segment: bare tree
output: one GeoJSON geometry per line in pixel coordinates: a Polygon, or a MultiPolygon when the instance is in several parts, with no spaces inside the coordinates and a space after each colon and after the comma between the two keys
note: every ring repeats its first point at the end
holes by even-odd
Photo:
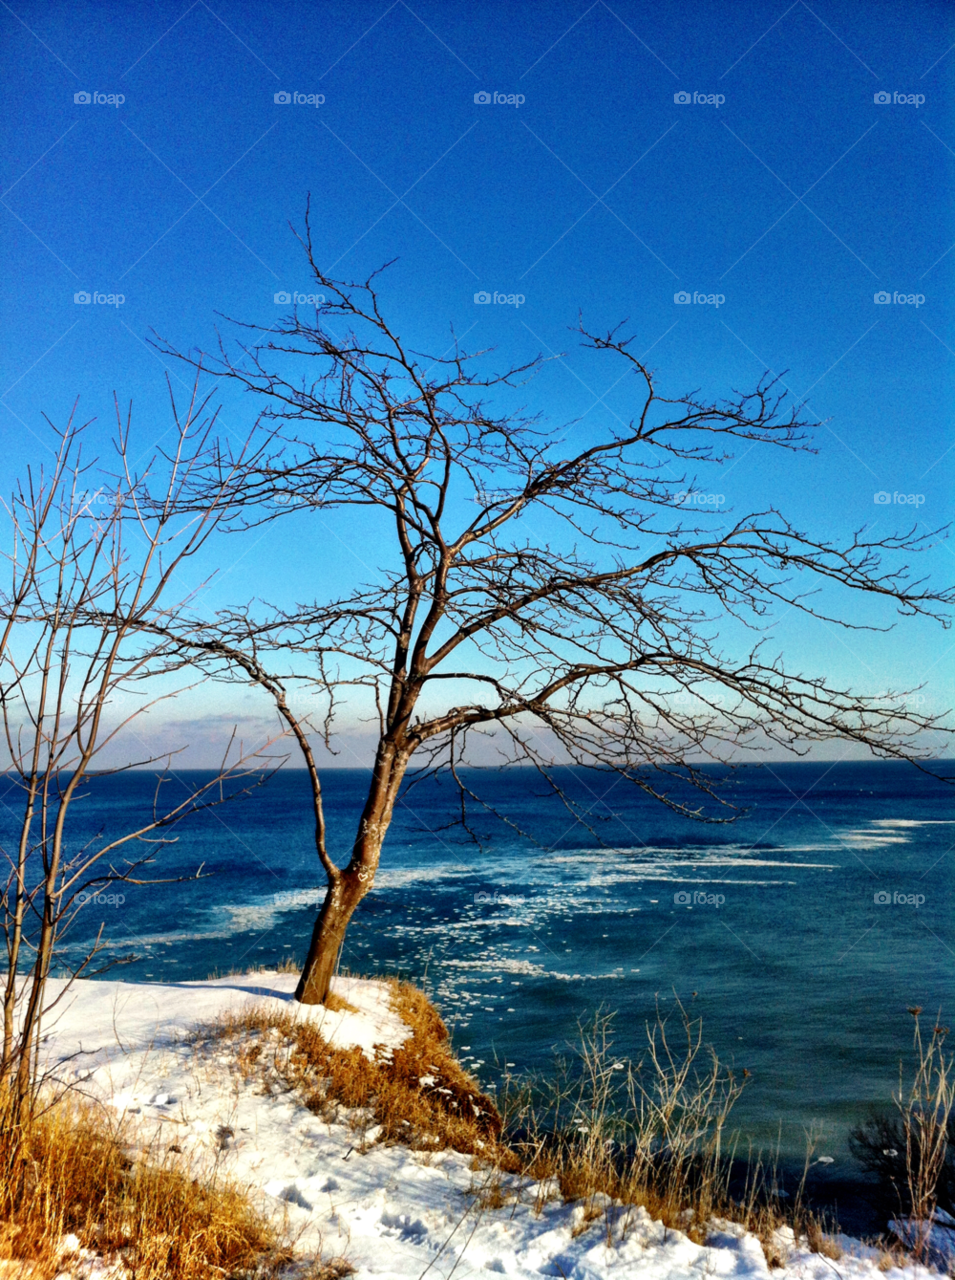
{"type": "MultiPolygon", "coordinates": [[[[0,1080],[16,1113],[35,1099],[40,1080],[37,1059],[41,1022],[70,987],[48,1001],[47,981],[60,945],[83,904],[121,885],[157,882],[149,868],[175,825],[186,816],[247,791],[268,765],[228,743],[221,768],[166,799],[171,755],[155,755],[146,743],[148,730],[136,722],[184,688],[169,681],[184,665],[172,646],[149,635],[148,624],[174,619],[187,601],[168,602],[181,570],[201,549],[220,520],[232,476],[227,472],[202,511],[183,518],[177,510],[195,472],[207,464],[211,422],[195,385],[187,410],[180,415],[173,400],[172,451],[155,476],[157,456],[139,473],[131,463],[129,415],[123,422],[117,402],[117,472],[109,477],[82,458],[83,432],[74,417],[55,435],[57,447],[51,467],[30,473],[5,506],[11,538],[3,555],[10,573],[0,595],[0,712],[6,810],[15,812],[12,843],[0,842],[7,873],[0,887],[0,923],[6,947],[0,1080]],[[72,804],[89,792],[90,777],[163,763],[152,808],[131,828],[74,836],[69,819],[72,804]]],[[[87,971],[102,947],[102,928],[82,960],[68,967],[72,978],[87,971]]],[[[240,451],[238,468],[250,460],[240,451]]]]}
{"type": "MultiPolygon", "coordinates": [[[[371,690],[379,733],[368,790],[348,865],[338,867],[327,852],[318,774],[307,748],[307,717],[296,718],[314,790],[316,847],[328,884],[296,996],[307,1004],[324,1001],[349,919],[373,882],[397,798],[415,753],[422,769],[450,769],[466,802],[472,786],[461,770],[472,734],[493,731],[501,760],[532,763],[560,790],[550,768],[556,760],[611,772],[692,819],[719,820],[733,816],[700,764],[734,757],[743,747],[805,749],[810,741],[850,740],[884,756],[914,759],[925,752],[918,735],[940,722],[901,706],[898,697],[865,697],[820,675],[793,673],[766,646],[764,632],[778,606],[844,628],[869,629],[833,600],[841,588],[910,616],[941,618],[953,595],[913,579],[899,557],[926,545],[915,533],[868,538],[864,529],[840,547],[797,528],[774,508],[726,518],[689,503],[695,468],[724,463],[736,441],[781,450],[808,450],[807,428],[770,378],[726,401],[664,396],[620,329],[601,335],[578,327],[583,345],[623,367],[634,408],[625,426],[573,447],[573,424],[554,432],[523,412],[494,412],[489,396],[510,398],[543,363],[540,358],[501,373],[484,373],[488,353],[468,353],[455,342],[443,357],[410,350],[383,314],[376,275],[359,284],[334,281],[317,266],[309,230],[303,243],[324,301],[308,319],[297,311],[272,329],[241,325],[256,336],[201,360],[265,402],[260,422],[282,446],[250,468],[232,506],[233,527],[266,522],[290,511],[369,508],[373,514],[376,579],[337,599],[254,617],[250,609],[233,611],[180,637],[203,663],[228,665],[270,692],[291,724],[279,650],[312,660],[314,687],[329,698],[322,732],[334,733],[336,697],[371,690]],[[678,778],[700,788],[700,805],[679,798],[678,778]]],[[[233,461],[224,449],[214,481],[233,461]]],[[[320,577],[321,538],[315,538],[316,577],[320,577]]]]}

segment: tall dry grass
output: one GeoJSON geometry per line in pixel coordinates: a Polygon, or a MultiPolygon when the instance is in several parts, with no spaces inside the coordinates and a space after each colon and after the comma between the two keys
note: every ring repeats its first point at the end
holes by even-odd
{"type": "Polygon", "coordinates": [[[943,1048],[948,1029],[935,1024],[928,1042],[923,1038],[918,1011],[914,1013],[914,1032],[913,1043],[915,1066],[909,1085],[905,1085],[901,1070],[898,1089],[893,1098],[901,1123],[904,1142],[906,1178],[910,1211],[909,1225],[909,1242],[917,1258],[926,1259],[930,1249],[932,1223],[938,1201],[938,1185],[946,1164],[949,1122],[955,1105],[955,1085],[952,1056],[943,1048]]]}
{"type": "Polygon", "coordinates": [[[932,1262],[932,1223],[939,1209],[955,1214],[955,1073],[952,1054],[945,1049],[949,1028],[935,1024],[926,1039],[920,1024],[921,1007],[909,1009],[914,1018],[912,1059],[908,1069],[901,1063],[898,1087],[892,1094],[893,1110],[878,1112],[853,1130],[849,1144],[863,1167],[878,1179],[880,1208],[899,1222],[900,1236],[917,1259],[932,1262]]]}
{"type": "Polygon", "coordinates": [[[559,1060],[555,1073],[509,1093],[505,1111],[510,1146],[518,1153],[524,1171],[539,1181],[555,1181],[565,1200],[594,1200],[598,1197],[634,1207],[642,1204],[652,1216],[701,1240],[712,1216],[729,1208],[729,1161],[725,1157],[725,1130],[732,1107],[744,1084],[721,1065],[712,1050],[704,1047],[701,1020],[692,1018],[678,1001],[677,1025],[661,1016],[648,1029],[647,1054],[636,1064],[618,1059],[613,1051],[612,1015],[598,1014],[592,1024],[581,1028],[580,1043],[572,1059],[559,1060]]]}
{"type": "Polygon", "coordinates": [[[8,1093],[0,1095],[0,1258],[22,1263],[21,1273],[37,1280],[49,1280],[65,1265],[64,1240],[74,1236],[80,1245],[117,1262],[137,1280],[208,1280],[221,1276],[272,1277],[291,1257],[274,1227],[256,1211],[239,1188],[220,1176],[198,1176],[175,1155],[154,1143],[145,1150],[138,1147],[128,1121],[112,1118],[104,1109],[68,1093],[31,1113],[16,1110],[8,1093]]]}
{"type": "Polygon", "coordinates": [[[505,1138],[523,1173],[541,1187],[554,1186],[564,1199],[582,1203],[578,1232],[601,1220],[609,1239],[626,1235],[639,1206],[667,1227],[681,1230],[697,1243],[704,1243],[715,1219],[740,1224],[757,1236],[770,1266],[782,1265],[785,1249],[779,1228],[787,1227],[811,1250],[833,1259],[841,1254],[828,1225],[808,1209],[804,1200],[805,1174],[794,1199],[787,1203],[779,1192],[774,1166],[751,1160],[742,1194],[731,1194],[731,1178],[737,1140],[727,1131],[731,1113],[746,1081],[724,1066],[703,1040],[702,1023],[677,999],[674,1013],[647,1025],[647,1050],[635,1064],[618,1058],[613,1048],[612,1015],[598,1014],[591,1025],[581,1028],[579,1046],[571,1059],[560,1060],[554,1073],[504,1093],[505,1138]]]}

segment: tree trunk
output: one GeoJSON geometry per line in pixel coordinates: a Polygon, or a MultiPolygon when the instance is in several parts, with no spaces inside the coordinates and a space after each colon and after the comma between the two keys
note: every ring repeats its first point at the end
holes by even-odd
{"type": "Polygon", "coordinates": [[[380,742],[371,784],[348,866],[331,877],[327,894],[314,927],[308,953],[294,997],[296,1001],[306,1004],[325,1003],[348,923],[361,900],[372,887],[385,834],[390,823],[395,802],[411,753],[407,748],[400,749],[392,739],[380,742]]]}
{"type": "Polygon", "coordinates": [[[296,1001],[306,1004],[320,1004],[326,1001],[332,976],[335,970],[347,926],[353,913],[366,891],[366,886],[359,877],[359,868],[353,869],[349,867],[340,873],[339,879],[330,886],[313,930],[308,953],[294,996],[296,1001]]]}

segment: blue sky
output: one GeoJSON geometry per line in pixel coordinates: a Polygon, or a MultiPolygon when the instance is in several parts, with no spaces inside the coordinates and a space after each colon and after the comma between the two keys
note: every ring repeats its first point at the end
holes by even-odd
{"type": "MultiPolygon", "coordinates": [[[[558,352],[525,396],[555,422],[580,417],[594,432],[629,416],[617,370],[576,349],[569,330],[578,315],[600,329],[625,319],[667,391],[746,389],[772,369],[820,420],[815,458],[755,450],[724,471],[717,486],[734,510],[778,504],[798,522],[834,538],[874,521],[877,529],[939,526],[951,517],[953,324],[952,319],[955,13],[947,3],[591,3],[233,3],[19,3],[0,7],[7,76],[3,89],[4,348],[0,358],[1,487],[47,450],[42,411],[61,422],[76,396],[105,440],[113,391],[130,401],[144,452],[164,430],[164,371],[186,376],[145,344],[153,328],[182,348],[210,344],[218,312],[270,325],[281,311],[273,295],[314,288],[287,222],[300,225],[310,191],[317,246],[329,274],[358,278],[395,256],[383,293],[396,325],[418,348],[445,350],[451,324],[469,346],[497,346],[501,364],[558,352]],[[124,297],[121,304],[73,302],[79,292],[124,297]],[[475,303],[483,291],[524,302],[475,303]]],[[[258,540],[218,544],[222,575],[211,602],[302,596],[361,577],[375,552],[342,525],[317,531],[315,522],[275,527],[258,540]]],[[[887,637],[846,637],[789,618],[778,632],[790,663],[822,669],[870,690],[925,681],[932,706],[951,704],[951,638],[934,627],[912,624],[887,637]]],[[[255,416],[250,399],[225,396],[224,424],[240,436],[255,416]]],[[[939,582],[952,578],[951,543],[923,558],[939,582]]],[[[181,712],[227,710],[225,696],[209,691],[181,712]]]]}

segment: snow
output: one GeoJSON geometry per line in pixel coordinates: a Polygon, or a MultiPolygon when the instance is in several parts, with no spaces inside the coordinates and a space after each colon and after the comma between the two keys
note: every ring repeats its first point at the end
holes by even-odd
{"type": "Polygon", "coordinates": [[[128,983],[117,981],[79,981],[68,989],[65,980],[49,979],[47,1002],[55,1007],[44,1021],[43,1032],[55,1044],[55,1059],[62,1061],[72,1054],[109,1059],[130,1048],[163,1043],[225,1013],[236,1012],[254,1005],[314,1021],[328,1042],[340,1048],[358,1046],[371,1058],[375,1044],[394,1049],[411,1033],[398,1014],[392,1010],[387,985],[348,977],[335,978],[335,992],[358,1011],[333,1012],[322,1006],[303,1006],[292,1000],[298,977],[290,974],[258,973],[176,984],[128,983]]]}
{"type": "MultiPolygon", "coordinates": [[[[435,1280],[502,1275],[518,1280],[673,1280],[691,1277],[776,1277],[780,1280],[882,1279],[926,1280],[930,1272],[919,1267],[879,1272],[876,1254],[855,1242],[841,1241],[848,1252],[836,1261],[809,1252],[784,1231],[778,1241],[787,1263],[770,1273],[758,1240],[733,1223],[714,1223],[705,1247],[651,1219],[643,1208],[629,1209],[599,1196],[595,1202],[563,1204],[555,1187],[472,1169],[473,1158],[453,1152],[414,1151],[400,1146],[373,1145],[378,1132],[370,1117],[349,1117],[360,1125],[326,1122],[307,1110],[275,1077],[264,1090],[262,1080],[245,1079],[221,1042],[196,1043],[183,1037],[195,1024],[257,1002],[319,1021],[324,1034],[338,1046],[398,1046],[410,1031],[390,1007],[388,986],[371,980],[337,978],[333,990],[359,1011],[339,1013],[293,1005],[294,976],[260,972],[251,976],[169,985],[79,980],[44,1028],[43,1064],[54,1076],[134,1117],[144,1136],[181,1149],[185,1159],[213,1162],[250,1190],[254,1202],[287,1219],[301,1257],[344,1255],[357,1269],[357,1280],[418,1280],[426,1271],[435,1280]],[[479,1192],[498,1179],[506,1204],[491,1210],[479,1192]]],[[[64,1241],[61,1277],[106,1276],[91,1260],[72,1257],[77,1241],[64,1241]]]]}

